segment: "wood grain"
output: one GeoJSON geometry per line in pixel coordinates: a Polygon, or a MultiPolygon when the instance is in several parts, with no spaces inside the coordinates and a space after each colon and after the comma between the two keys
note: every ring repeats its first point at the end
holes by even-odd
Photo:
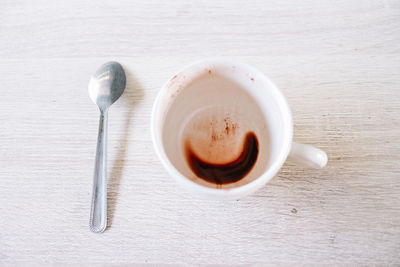
{"type": "Polygon", "coordinates": [[[120,264],[124,263],[306,265],[400,265],[400,31],[400,5],[398,1],[270,1],[180,1],[165,2],[153,0],[108,2],[103,0],[94,2],[3,1],[0,10],[0,200],[0,264],[120,264]],[[153,152],[149,128],[151,107],[159,88],[176,71],[195,60],[216,56],[240,60],[256,66],[269,76],[284,92],[291,106],[295,123],[295,140],[319,146],[327,151],[330,161],[324,170],[309,170],[287,164],[271,182],[253,195],[237,201],[216,202],[198,199],[180,188],[167,174],[153,152]],[[87,95],[88,79],[101,63],[118,59],[124,66],[128,75],[128,87],[125,94],[112,108],[109,115],[109,228],[103,235],[93,235],[88,228],[89,208],[98,119],[97,109],[87,95]]]}

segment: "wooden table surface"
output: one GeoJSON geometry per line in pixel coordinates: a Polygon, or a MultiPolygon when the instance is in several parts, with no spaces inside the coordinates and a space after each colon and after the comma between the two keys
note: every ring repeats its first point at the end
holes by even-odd
{"type": "Polygon", "coordinates": [[[0,264],[95,264],[152,263],[189,264],[332,265],[352,264],[369,265],[400,265],[400,4],[399,0],[322,1],[316,0],[298,1],[211,1],[157,0],[135,1],[53,1],[3,0],[0,11],[0,264]],[[211,201],[199,199],[178,186],[167,174],[153,151],[149,130],[151,109],[157,92],[168,78],[185,65],[207,57],[220,57],[247,62],[262,70],[282,89],[292,108],[295,125],[294,140],[319,146],[328,153],[329,163],[324,170],[311,170],[286,164],[271,182],[253,195],[237,201],[211,201]],[[109,111],[109,228],[100,236],[88,230],[89,209],[98,121],[98,110],[88,97],[87,88],[89,77],[103,62],[115,59],[123,64],[128,75],[128,86],[125,94],[109,111]]]}

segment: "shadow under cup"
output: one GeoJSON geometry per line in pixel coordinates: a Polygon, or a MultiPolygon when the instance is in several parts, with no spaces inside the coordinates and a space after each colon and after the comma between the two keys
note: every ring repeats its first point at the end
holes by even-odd
{"type": "Polygon", "coordinates": [[[290,119],[284,117],[281,105],[276,97],[277,89],[262,73],[245,64],[215,63],[211,64],[204,62],[199,64],[191,66],[169,80],[161,92],[156,103],[154,128],[155,138],[159,138],[160,148],[172,167],[183,177],[204,187],[222,189],[227,189],[241,187],[263,176],[279,157],[287,144],[288,136],[291,136],[290,119]],[[189,163],[188,148],[204,161],[217,165],[222,165],[237,159],[243,152],[246,136],[250,133],[254,133],[258,142],[258,154],[254,164],[244,177],[235,182],[218,184],[199,177],[189,163]]]}

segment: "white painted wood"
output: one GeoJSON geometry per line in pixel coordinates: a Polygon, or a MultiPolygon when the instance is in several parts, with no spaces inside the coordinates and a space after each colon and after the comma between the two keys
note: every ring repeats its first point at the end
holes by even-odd
{"type": "Polygon", "coordinates": [[[0,22],[0,265],[20,263],[42,264],[183,263],[197,264],[324,265],[358,264],[363,265],[400,265],[400,1],[334,1],[167,1],[17,1],[5,0],[1,3],[0,22]],[[211,56],[223,56],[247,62],[261,69],[282,89],[292,107],[295,124],[295,140],[318,146],[327,151],[330,161],[323,170],[306,170],[286,164],[276,178],[255,194],[239,201],[217,202],[200,200],[183,191],[166,173],[153,152],[149,128],[150,111],[158,89],[174,72],[195,60],[211,56]],[[89,77],[99,65],[108,60],[120,60],[128,72],[128,87],[125,95],[110,109],[109,132],[109,228],[102,236],[91,233],[88,228],[90,196],[97,131],[98,112],[86,93],[89,77]]]}

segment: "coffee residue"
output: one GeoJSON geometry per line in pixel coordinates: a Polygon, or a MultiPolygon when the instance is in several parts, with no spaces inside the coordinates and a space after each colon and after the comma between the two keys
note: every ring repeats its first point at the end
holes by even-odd
{"type": "Polygon", "coordinates": [[[236,123],[232,123],[229,117],[225,117],[227,118],[224,118],[225,126],[225,134],[228,135],[229,135],[231,132],[234,136],[236,132],[236,128],[238,128],[238,124],[236,123]]]}
{"type": "MultiPolygon", "coordinates": [[[[192,149],[190,142],[186,142],[185,147],[187,160],[192,171],[200,178],[212,183],[219,185],[233,183],[238,181],[245,177],[248,174],[255,164],[258,156],[259,148],[259,144],[256,135],[252,132],[248,132],[245,137],[242,150],[239,156],[231,162],[221,164],[217,164],[200,159],[192,149]]],[[[227,133],[229,133],[229,129],[227,133]]]]}

